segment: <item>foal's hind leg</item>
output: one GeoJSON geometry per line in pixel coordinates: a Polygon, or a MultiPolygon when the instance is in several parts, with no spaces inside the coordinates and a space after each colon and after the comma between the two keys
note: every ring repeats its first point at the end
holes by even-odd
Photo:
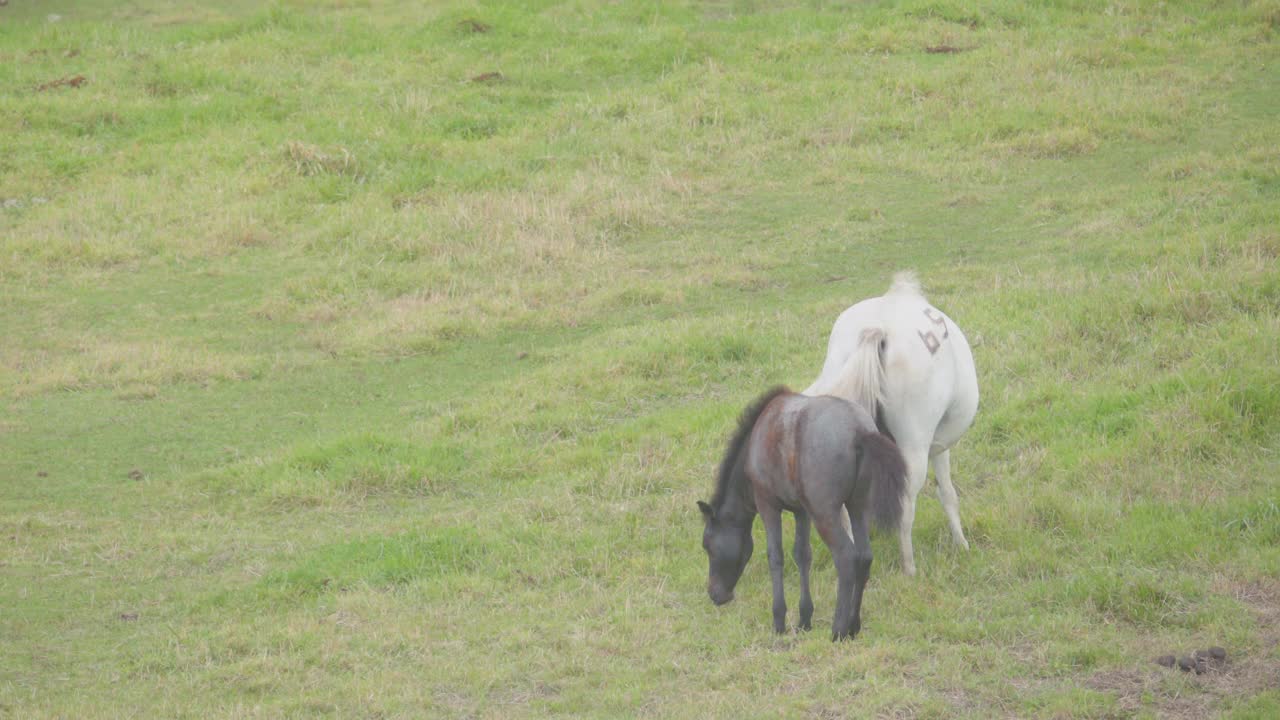
{"type": "Polygon", "coordinates": [[[932,459],[936,480],[938,485],[937,494],[945,512],[954,542],[968,551],[969,546],[962,529],[958,508],[958,498],[950,476],[949,449],[934,455],[932,459]]]}
{"type": "Polygon", "coordinates": [[[806,631],[811,630],[811,620],[814,609],[810,593],[810,572],[812,557],[810,541],[810,520],[808,514],[803,511],[796,511],[795,516],[795,540],[793,546],[793,557],[799,569],[800,581],[800,611],[799,629],[806,631]]]}
{"type": "Polygon", "coordinates": [[[845,639],[851,634],[850,624],[852,619],[857,570],[856,556],[858,551],[852,535],[844,529],[843,524],[836,513],[829,517],[815,517],[815,523],[819,533],[831,551],[838,578],[837,601],[833,619],[832,636],[833,641],[845,639]]]}
{"type": "Polygon", "coordinates": [[[860,612],[865,587],[868,581],[873,558],[869,538],[869,521],[865,508],[860,512],[850,507],[850,514],[854,544],[854,584],[848,628],[849,637],[855,636],[861,629],[860,612]]]}
{"type": "Polygon", "coordinates": [[[781,634],[785,632],[785,623],[786,607],[783,583],[784,553],[782,541],[781,512],[779,508],[762,505],[757,509],[766,529],[767,551],[773,590],[773,611],[774,631],[781,634]]]}

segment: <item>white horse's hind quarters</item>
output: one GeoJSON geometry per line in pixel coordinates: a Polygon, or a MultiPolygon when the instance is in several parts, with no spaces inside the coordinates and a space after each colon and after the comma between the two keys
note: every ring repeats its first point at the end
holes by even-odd
{"type": "Polygon", "coordinates": [[[834,323],[822,372],[804,395],[834,395],[864,406],[899,446],[908,467],[906,494],[899,535],[904,573],[915,575],[911,535],[917,495],[925,484],[928,465],[931,459],[938,485],[937,492],[945,512],[954,542],[967,549],[958,509],[958,501],[950,473],[950,450],[973,423],[979,398],[975,366],[967,338],[950,317],[927,302],[913,273],[898,273],[886,295],[864,300],[845,310],[834,323]]]}

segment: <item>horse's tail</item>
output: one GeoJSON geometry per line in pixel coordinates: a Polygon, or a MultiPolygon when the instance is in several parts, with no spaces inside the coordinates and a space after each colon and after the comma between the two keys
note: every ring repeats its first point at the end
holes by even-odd
{"type": "Polygon", "coordinates": [[[887,340],[886,332],[881,328],[868,328],[863,330],[857,347],[846,361],[837,380],[824,394],[834,395],[859,405],[875,417],[884,400],[884,371],[882,359],[887,340]]]}
{"type": "Polygon", "coordinates": [[[895,274],[891,286],[886,294],[898,294],[900,293],[911,294],[923,297],[920,283],[914,271],[906,270],[908,271],[901,271],[895,274]]]}
{"type": "Polygon", "coordinates": [[[898,527],[902,514],[906,483],[906,463],[898,447],[888,436],[876,431],[862,431],[857,434],[857,444],[859,481],[870,490],[869,503],[873,520],[881,528],[890,530],[898,527]]]}

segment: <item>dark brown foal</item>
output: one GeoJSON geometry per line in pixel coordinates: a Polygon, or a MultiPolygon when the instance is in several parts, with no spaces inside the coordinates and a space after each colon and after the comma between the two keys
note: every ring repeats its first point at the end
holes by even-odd
{"type": "Polygon", "coordinates": [[[791,511],[797,520],[793,554],[801,576],[800,629],[810,629],[813,607],[809,586],[811,558],[808,529],[812,523],[832,552],[839,580],[832,640],[852,637],[859,631],[861,601],[872,563],[868,522],[892,529],[901,517],[906,466],[894,442],[876,431],[874,422],[865,410],[839,398],[802,396],[776,387],[757,400],[744,413],[721,466],[716,492],[711,503],[699,503],[705,522],[703,543],[710,560],[708,592],[717,604],[727,603],[751,553],[751,526],[757,512],[764,521],[773,589],[773,628],[780,633],[786,630],[786,606],[783,585],[784,554],[781,523],[781,511],[791,511]],[[851,533],[843,529],[842,509],[849,513],[851,533]]]}

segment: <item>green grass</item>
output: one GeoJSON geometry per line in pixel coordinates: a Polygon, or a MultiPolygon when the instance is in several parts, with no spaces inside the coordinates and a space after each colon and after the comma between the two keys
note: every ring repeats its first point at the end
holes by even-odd
{"type": "MultiPolygon", "coordinates": [[[[13,0],[0,18],[0,400],[0,715],[19,717],[638,717],[1271,717],[1280,714],[1280,457],[1280,52],[1280,3],[948,2],[463,3],[31,2],[13,0]],[[933,301],[962,323],[973,343],[984,398],[976,424],[953,455],[970,553],[953,548],[938,503],[925,496],[914,527],[919,578],[901,575],[894,539],[879,536],[860,637],[835,647],[824,632],[773,637],[764,558],[750,564],[733,605],[715,609],[707,599],[698,510],[739,409],[772,382],[804,387],[818,372],[833,318],[907,267],[919,272],[933,301]],[[1151,658],[1212,645],[1229,649],[1230,670],[1196,677],[1161,670],[1151,658]]],[[[819,629],[830,620],[836,578],[818,542],[814,584],[819,629]]]]}

